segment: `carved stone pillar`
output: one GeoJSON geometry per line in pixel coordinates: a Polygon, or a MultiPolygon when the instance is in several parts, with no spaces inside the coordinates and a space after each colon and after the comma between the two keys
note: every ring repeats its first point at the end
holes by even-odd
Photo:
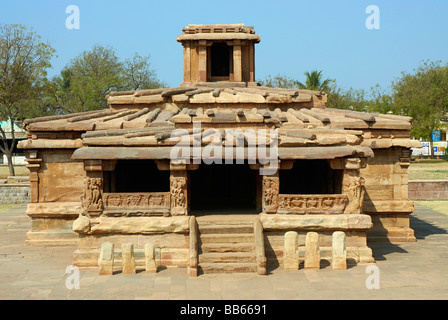
{"type": "Polygon", "coordinates": [[[236,41],[234,41],[233,52],[233,77],[234,77],[233,81],[237,82],[241,82],[242,80],[242,47],[240,42],[236,41]]]}
{"type": "Polygon", "coordinates": [[[86,160],[84,163],[84,168],[86,172],[86,176],[84,180],[84,189],[82,199],[82,203],[84,210],[85,214],[89,217],[96,217],[101,215],[103,210],[103,183],[102,160],[86,160]]]}
{"type": "Polygon", "coordinates": [[[360,168],[365,165],[364,161],[358,158],[349,158],[344,160],[344,169],[342,185],[342,193],[347,195],[349,201],[345,209],[344,213],[353,214],[360,214],[362,211],[362,207],[364,196],[365,191],[364,186],[364,179],[360,175],[360,168]]]}
{"type": "Polygon", "coordinates": [[[38,171],[39,171],[42,160],[37,158],[37,150],[31,150],[27,151],[27,156],[26,161],[29,163],[25,166],[29,169],[30,173],[29,182],[30,180],[30,201],[31,203],[35,203],[39,202],[39,180],[38,171]]]}
{"type": "Polygon", "coordinates": [[[178,215],[188,215],[188,188],[187,184],[188,180],[188,175],[187,168],[185,164],[176,164],[170,163],[170,187],[171,209],[171,215],[175,216],[178,215]]]}
{"type": "Polygon", "coordinates": [[[249,83],[255,83],[255,47],[253,44],[249,44],[249,83]]]}
{"type": "Polygon", "coordinates": [[[183,44],[183,63],[184,67],[183,80],[184,83],[191,83],[191,43],[188,41],[183,44]]]}
{"type": "Polygon", "coordinates": [[[399,158],[400,162],[399,161],[400,171],[400,177],[399,190],[395,191],[394,192],[394,199],[407,200],[408,200],[408,170],[410,163],[410,159],[412,152],[410,149],[405,149],[404,147],[401,151],[401,157],[399,158]]]}
{"type": "Polygon", "coordinates": [[[262,196],[263,194],[262,203],[262,208],[265,213],[276,213],[278,208],[279,183],[279,175],[278,170],[274,175],[266,176],[268,175],[262,176],[262,196]]]}
{"type": "Polygon", "coordinates": [[[206,82],[207,80],[207,41],[199,41],[199,51],[198,49],[199,61],[198,69],[199,77],[199,82],[206,82]]]}

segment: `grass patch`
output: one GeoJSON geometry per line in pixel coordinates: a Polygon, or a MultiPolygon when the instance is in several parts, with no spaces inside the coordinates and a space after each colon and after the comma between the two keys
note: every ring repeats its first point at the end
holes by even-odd
{"type": "Polygon", "coordinates": [[[10,209],[16,207],[14,206],[18,206],[15,204],[0,204],[0,214],[10,209]]]}
{"type": "MultiPolygon", "coordinates": [[[[24,166],[15,166],[15,172],[16,176],[29,176],[29,169],[24,166]]],[[[9,175],[10,177],[9,168],[7,165],[0,165],[0,179],[6,179],[9,175]]]]}
{"type": "Polygon", "coordinates": [[[432,210],[443,214],[448,215],[448,200],[436,200],[428,201],[414,200],[414,203],[428,208],[432,210]]]}
{"type": "Polygon", "coordinates": [[[416,159],[409,167],[409,180],[441,180],[448,179],[448,161],[440,159],[416,159]]]}

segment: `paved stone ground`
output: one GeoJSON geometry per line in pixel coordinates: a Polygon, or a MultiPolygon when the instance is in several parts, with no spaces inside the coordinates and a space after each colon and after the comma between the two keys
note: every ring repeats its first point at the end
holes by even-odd
{"type": "Polygon", "coordinates": [[[365,282],[371,274],[366,272],[366,266],[354,266],[347,270],[335,271],[328,267],[318,270],[309,270],[285,271],[278,268],[270,271],[269,276],[261,276],[244,274],[222,275],[203,275],[196,278],[188,278],[184,268],[172,268],[161,270],[155,274],[140,272],[134,275],[115,274],[111,276],[99,276],[95,270],[80,270],[80,289],[67,289],[66,282],[69,276],[65,269],[71,264],[74,247],[45,247],[24,245],[25,235],[30,225],[30,220],[25,214],[25,206],[20,206],[0,214],[0,299],[22,300],[27,299],[110,299],[197,300],[263,300],[320,299],[360,299],[364,300],[381,299],[448,299],[448,217],[425,208],[416,206],[416,210],[412,217],[411,225],[419,242],[396,245],[385,243],[371,245],[379,269],[380,289],[368,289],[365,282]]]}

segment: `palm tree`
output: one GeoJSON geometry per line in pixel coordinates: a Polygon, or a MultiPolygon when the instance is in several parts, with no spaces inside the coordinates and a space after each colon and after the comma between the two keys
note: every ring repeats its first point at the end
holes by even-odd
{"type": "Polygon", "coordinates": [[[310,72],[306,72],[303,74],[307,77],[306,78],[305,84],[298,82],[298,85],[300,89],[306,89],[320,91],[329,91],[329,84],[335,80],[329,79],[322,80],[322,70],[320,71],[314,70],[310,72]]]}

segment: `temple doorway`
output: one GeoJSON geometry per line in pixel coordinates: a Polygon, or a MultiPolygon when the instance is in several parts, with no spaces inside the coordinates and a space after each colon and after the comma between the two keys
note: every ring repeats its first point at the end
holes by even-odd
{"type": "Polygon", "coordinates": [[[208,214],[224,214],[228,213],[237,214],[256,214],[257,172],[250,169],[249,164],[210,164],[212,165],[201,164],[197,170],[191,171],[190,180],[190,212],[195,215],[208,214]]]}

